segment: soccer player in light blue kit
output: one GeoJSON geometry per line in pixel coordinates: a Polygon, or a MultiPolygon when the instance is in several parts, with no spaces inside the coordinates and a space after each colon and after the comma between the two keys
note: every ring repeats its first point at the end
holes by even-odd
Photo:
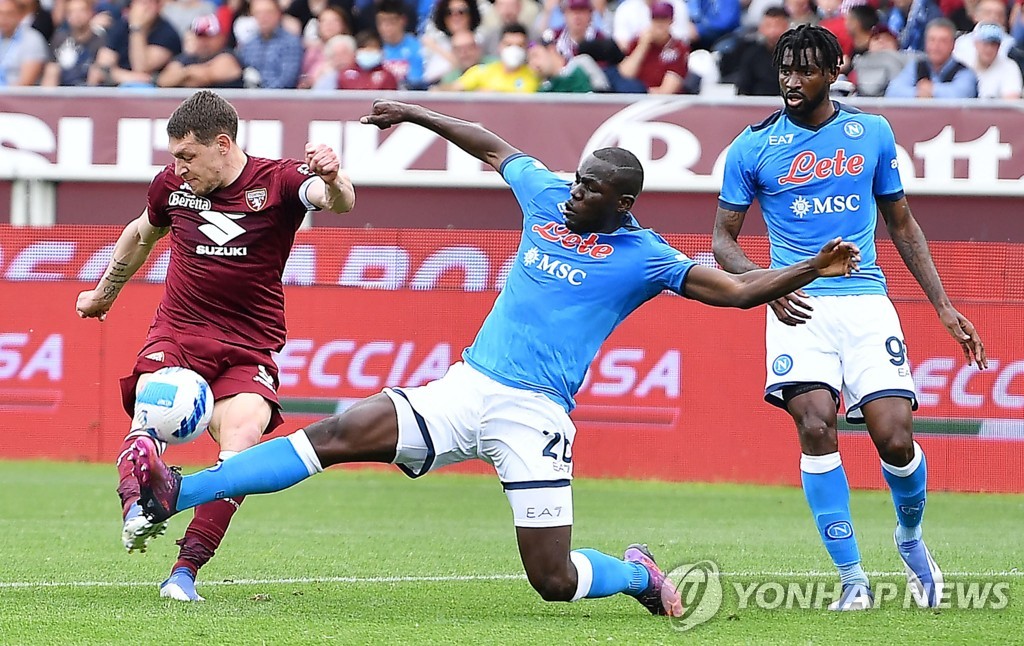
{"type": "Polygon", "coordinates": [[[887,294],[885,279],[876,262],[874,239],[876,210],[880,210],[896,248],[966,357],[980,368],[987,366],[983,345],[973,325],[953,307],[943,288],[922,233],[907,204],[898,173],[894,135],[886,119],[831,102],[828,88],[836,79],[843,54],[834,36],[824,28],[801,26],[782,35],[774,55],[785,107],[758,125],[745,129],[734,141],[728,153],[713,238],[714,257],[725,270],[738,274],[759,269],[743,252],[737,241],[748,207],[758,199],[769,233],[772,267],[780,267],[813,255],[821,243],[837,235],[855,242],[864,254],[859,272],[849,277],[819,279],[803,290],[771,303],[766,329],[767,401],[788,410],[796,423],[803,455],[800,464],[804,491],[823,542],[840,573],[842,591],[832,608],[840,611],[870,608],[874,600],[860,559],[849,508],[849,486],[839,455],[836,426],[839,397],[844,396],[848,421],[864,423],[881,457],[883,475],[891,490],[898,522],[894,537],[917,604],[933,608],[941,598],[942,574],[922,540],[921,525],[926,495],[926,465],[923,452],[912,436],[912,411],[917,404],[901,325],[887,294]]]}
{"type": "Polygon", "coordinates": [[[494,465],[512,508],[521,556],[530,583],[546,601],[571,601],[623,593],[633,596],[653,614],[680,616],[681,600],[644,545],[630,545],[622,560],[590,549],[569,550],[573,517],[571,486],[575,429],[569,415],[587,369],[602,342],[629,313],[666,289],[713,306],[751,307],[778,298],[820,277],[849,275],[860,261],[857,246],[837,238],[826,242],[819,253],[786,268],[751,272],[738,276],[696,264],[652,231],[639,226],[630,211],[643,183],[643,171],[636,157],[621,148],[604,148],[585,158],[571,185],[484,128],[418,106],[379,100],[362,122],[384,128],[407,121],[433,131],[499,171],[510,186],[523,212],[523,236],[505,286],[473,343],[442,378],[419,388],[388,388],[339,414],[240,454],[213,469],[182,477],[166,466],[145,442],[131,453],[147,516],[162,520],[182,510],[219,497],[278,491],[340,462],[392,462],[413,478],[443,466],[476,458],[494,465]]]}

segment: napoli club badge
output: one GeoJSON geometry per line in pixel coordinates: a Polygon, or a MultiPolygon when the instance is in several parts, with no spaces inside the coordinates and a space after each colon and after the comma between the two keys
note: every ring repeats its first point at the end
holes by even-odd
{"type": "Polygon", "coordinates": [[[249,207],[254,211],[259,211],[264,207],[267,201],[267,188],[258,188],[256,189],[247,190],[245,194],[245,199],[249,207]]]}

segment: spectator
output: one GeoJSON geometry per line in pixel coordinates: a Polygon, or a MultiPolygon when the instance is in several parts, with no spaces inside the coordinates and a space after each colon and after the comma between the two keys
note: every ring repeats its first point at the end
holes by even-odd
{"type": "Polygon", "coordinates": [[[68,0],[65,4],[66,25],[57,32],[51,44],[55,60],[46,65],[42,85],[49,86],[81,86],[86,84],[89,69],[103,43],[103,38],[93,30],[91,23],[95,13],[91,0],[68,0]]]}
{"type": "MultiPolygon", "coordinates": [[[[651,20],[651,8],[655,0],[622,0],[615,11],[612,35],[619,47],[624,50],[650,26],[651,20]]],[[[673,7],[674,16],[671,28],[672,37],[679,41],[688,42],[692,32],[692,27],[689,17],[689,11],[684,0],[670,0],[673,7]]]]}
{"type": "Polygon", "coordinates": [[[972,16],[976,22],[972,26],[972,30],[958,37],[955,42],[953,56],[964,65],[973,69],[976,65],[977,53],[975,46],[976,36],[974,27],[984,23],[993,24],[999,27],[1004,34],[999,53],[1005,57],[1010,49],[1015,45],[1014,38],[1005,32],[1007,27],[1007,21],[1006,6],[1003,0],[980,0],[974,8],[972,16]]]}
{"type": "Polygon", "coordinates": [[[533,93],[538,91],[541,79],[526,65],[527,47],[527,36],[525,28],[521,25],[512,25],[505,28],[499,47],[499,61],[479,64],[471,68],[452,84],[451,89],[461,91],[485,91],[515,93],[533,93]]]}
{"type": "Polygon", "coordinates": [[[687,72],[687,60],[689,49],[685,43],[672,37],[670,29],[674,18],[673,5],[667,2],[656,2],[651,9],[651,25],[636,39],[630,45],[626,57],[618,66],[621,76],[628,79],[636,79],[643,85],[642,90],[653,94],[678,94],[682,92],[687,72]]]}
{"type": "Polygon", "coordinates": [[[452,52],[455,58],[455,62],[452,68],[430,89],[447,90],[456,89],[451,85],[470,68],[483,62],[493,62],[493,57],[483,57],[483,51],[472,32],[462,31],[452,35],[451,40],[452,52]]]}
{"type": "Polygon", "coordinates": [[[321,46],[334,35],[345,34],[353,34],[351,16],[347,8],[351,6],[351,1],[344,2],[345,6],[339,5],[340,0],[292,0],[288,5],[283,18],[283,25],[289,30],[289,24],[293,24],[306,43],[317,39],[321,46]],[[327,19],[341,22],[342,26],[335,34],[334,26],[326,28],[329,34],[326,38],[320,38],[322,32],[320,22],[327,19]],[[325,16],[324,11],[329,11],[333,15],[325,16]]]}
{"type": "Polygon", "coordinates": [[[776,96],[780,93],[778,73],[773,64],[775,48],[782,35],[789,27],[789,17],[784,7],[769,7],[764,13],[758,26],[758,30],[754,37],[745,40],[735,60],[738,60],[735,72],[726,75],[724,71],[722,81],[734,83],[738,95],[753,96],[776,96]]]}
{"type": "Polygon", "coordinates": [[[50,56],[49,48],[43,36],[24,22],[25,15],[15,0],[0,0],[0,87],[29,86],[38,84],[42,76],[45,65],[50,56]]]}
{"type": "Polygon", "coordinates": [[[533,29],[539,15],[540,5],[534,0],[494,0],[493,10],[482,16],[480,29],[478,34],[483,52],[485,56],[493,56],[497,55],[500,40],[505,28],[515,24],[530,26],[528,34],[535,39],[539,37],[540,33],[533,29]]]}
{"type": "Polygon", "coordinates": [[[861,96],[878,97],[884,96],[890,83],[908,64],[908,52],[899,50],[898,38],[886,25],[879,23],[873,28],[867,52],[856,56],[853,61],[853,70],[851,76],[854,80],[857,94],[861,96]]]}
{"type": "Polygon", "coordinates": [[[1024,88],[1021,71],[1017,64],[999,52],[1006,35],[999,24],[981,23],[974,28],[974,43],[976,50],[975,63],[973,69],[978,80],[978,97],[985,99],[1020,99],[1024,88]]]}
{"type": "Polygon", "coordinates": [[[243,88],[243,71],[242,66],[235,54],[227,48],[227,32],[221,30],[220,23],[215,15],[211,14],[195,18],[189,31],[186,35],[183,53],[170,62],[157,77],[156,84],[160,87],[221,88],[243,88]]]}
{"type": "Polygon", "coordinates": [[[316,91],[337,90],[341,72],[356,68],[355,57],[357,46],[355,38],[346,34],[338,34],[327,40],[322,47],[323,60],[316,70],[315,75],[308,78],[309,87],[316,91]]]}
{"type": "Polygon", "coordinates": [[[887,88],[892,79],[899,75],[913,58],[913,53],[906,50],[899,50],[899,37],[882,22],[879,22],[872,30],[867,51],[854,57],[850,77],[857,95],[877,97],[884,96],[887,88]]]}
{"type": "Polygon", "coordinates": [[[925,43],[925,31],[928,24],[936,19],[944,16],[936,0],[894,0],[886,21],[887,25],[894,33],[898,34],[901,49],[908,49],[916,51],[923,51],[925,43]]]}
{"type": "MultiPolygon", "coordinates": [[[[585,68],[575,61],[585,59],[590,61],[591,69],[597,71],[600,75],[600,70],[589,56],[575,57],[568,64],[557,50],[556,41],[548,38],[531,45],[528,52],[528,66],[542,80],[538,92],[571,93],[584,93],[593,91],[593,87],[589,76],[585,68]]],[[[603,85],[607,88],[606,78],[603,85]]]]}
{"type": "Polygon", "coordinates": [[[851,58],[868,52],[874,30],[880,21],[878,11],[869,4],[862,4],[851,7],[847,12],[845,18],[846,29],[850,36],[852,43],[851,58]]]}
{"type": "Polygon", "coordinates": [[[794,27],[802,24],[817,25],[819,21],[819,16],[813,3],[812,0],[784,0],[784,7],[790,17],[791,25],[794,27]]]}
{"type": "Polygon", "coordinates": [[[171,24],[183,40],[191,30],[193,23],[197,18],[213,14],[216,10],[215,4],[210,0],[171,0],[164,4],[161,11],[161,16],[171,24]]]}
{"type": "Polygon", "coordinates": [[[152,85],[157,74],[176,56],[181,53],[181,40],[173,26],[160,16],[162,0],[131,0],[125,17],[115,21],[107,32],[105,45],[97,54],[95,62],[90,69],[88,83],[92,85],[152,85]]]}
{"type": "Polygon", "coordinates": [[[41,6],[38,0],[15,0],[23,16],[22,23],[39,32],[43,37],[45,42],[49,42],[55,34],[55,25],[51,13],[45,8],[41,6]]]}
{"type": "Polygon", "coordinates": [[[438,0],[433,17],[420,40],[423,46],[424,58],[424,78],[427,85],[434,85],[455,66],[456,58],[452,49],[451,40],[454,33],[467,32],[474,35],[481,22],[481,17],[475,0],[438,0]]]}
{"type": "Polygon", "coordinates": [[[245,69],[246,85],[252,87],[272,88],[277,89],[297,87],[302,65],[303,51],[300,36],[287,32],[282,25],[282,12],[277,0],[251,0],[250,11],[256,22],[258,29],[258,36],[238,47],[238,56],[245,69]]]}
{"type": "MultiPolygon", "coordinates": [[[[339,7],[327,6],[321,10],[318,16],[312,19],[306,24],[314,27],[314,33],[312,38],[307,38],[307,34],[303,32],[304,46],[304,52],[298,88],[309,88],[321,74],[322,68],[327,66],[327,57],[325,53],[325,46],[328,41],[336,36],[350,33],[347,17],[339,7]]],[[[353,52],[355,46],[353,41],[353,52]]]]}
{"type": "Polygon", "coordinates": [[[405,7],[401,0],[379,0],[375,19],[377,32],[383,45],[384,67],[393,74],[403,89],[418,89],[422,88],[424,67],[419,40],[406,29],[408,21],[405,11],[405,7]]]}
{"type": "MultiPolygon", "coordinates": [[[[543,34],[549,30],[560,32],[566,28],[568,11],[567,6],[569,0],[543,0],[543,7],[534,25],[534,32],[543,34]]],[[[611,31],[613,17],[608,5],[608,0],[591,0],[592,15],[591,20],[594,27],[600,31],[607,33],[611,31]]]]}
{"type": "Polygon", "coordinates": [[[925,32],[925,58],[911,61],[889,85],[886,92],[886,97],[907,98],[972,98],[977,96],[977,85],[974,73],[952,57],[954,42],[955,26],[948,18],[938,18],[929,23],[925,32]]]}
{"type": "Polygon", "coordinates": [[[337,83],[339,89],[386,90],[397,90],[399,85],[397,80],[394,76],[384,65],[384,57],[382,43],[378,36],[372,31],[367,30],[357,35],[356,39],[355,66],[340,70],[337,83]]]}
{"type": "Polygon", "coordinates": [[[693,24],[691,35],[688,41],[692,49],[711,49],[718,40],[739,28],[741,11],[740,0],[688,0],[689,16],[693,24]]]}
{"type": "Polygon", "coordinates": [[[817,0],[816,4],[819,17],[818,26],[826,29],[836,36],[844,55],[844,61],[849,62],[853,54],[853,43],[852,36],[848,30],[846,18],[841,9],[842,0],[817,0]]]}
{"type": "Polygon", "coordinates": [[[590,0],[566,0],[565,25],[562,29],[545,32],[545,38],[553,37],[557,51],[565,61],[570,60],[578,54],[580,46],[583,42],[610,37],[593,25],[593,7],[590,0]]]}

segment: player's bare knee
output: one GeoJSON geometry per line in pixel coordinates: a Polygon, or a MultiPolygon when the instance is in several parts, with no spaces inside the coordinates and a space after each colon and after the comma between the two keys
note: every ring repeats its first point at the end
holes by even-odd
{"type": "Polygon", "coordinates": [[[576,591],[577,583],[566,568],[564,572],[548,572],[532,575],[528,573],[528,578],[532,587],[534,588],[544,601],[553,602],[562,602],[571,601],[576,591]]]}
{"type": "Polygon", "coordinates": [[[884,437],[875,439],[875,444],[881,459],[894,466],[904,466],[910,463],[914,455],[912,433],[907,429],[897,431],[884,437]]]}
{"type": "Polygon", "coordinates": [[[813,455],[821,455],[834,452],[838,449],[837,431],[834,424],[829,422],[821,416],[809,414],[797,419],[797,427],[800,438],[801,445],[806,453],[813,455]]]}

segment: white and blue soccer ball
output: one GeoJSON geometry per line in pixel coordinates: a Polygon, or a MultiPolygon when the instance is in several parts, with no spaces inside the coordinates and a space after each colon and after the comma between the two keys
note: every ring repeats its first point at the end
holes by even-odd
{"type": "Polygon", "coordinates": [[[142,429],[154,438],[170,444],[180,444],[188,442],[201,435],[207,428],[211,420],[214,406],[214,397],[209,385],[203,377],[191,370],[179,367],[165,367],[156,371],[137,389],[133,427],[142,429]]]}

